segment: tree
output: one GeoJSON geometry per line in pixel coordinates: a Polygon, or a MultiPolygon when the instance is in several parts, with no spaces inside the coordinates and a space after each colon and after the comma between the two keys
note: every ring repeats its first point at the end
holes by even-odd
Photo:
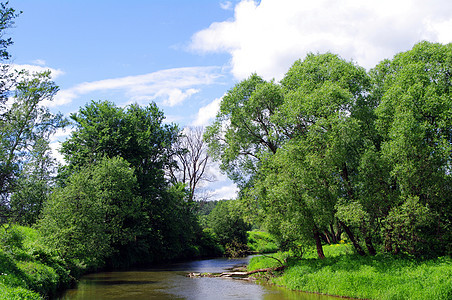
{"type": "Polygon", "coordinates": [[[116,107],[113,103],[106,101],[92,102],[84,107],[77,113],[72,114],[71,118],[74,122],[76,129],[68,140],[63,143],[61,151],[68,163],[67,169],[69,173],[81,166],[94,163],[105,156],[110,157],[120,156],[129,162],[134,169],[137,177],[141,196],[145,198],[153,195],[157,196],[160,190],[165,188],[164,169],[169,165],[172,154],[172,144],[176,141],[178,131],[177,126],[170,124],[163,124],[164,115],[153,102],[144,108],[134,104],[124,108],[116,107]]]}
{"type": "Polygon", "coordinates": [[[51,156],[49,144],[47,140],[40,140],[33,148],[28,157],[27,162],[23,165],[22,170],[15,184],[15,188],[10,200],[11,220],[17,223],[30,226],[35,224],[50,193],[55,181],[54,175],[57,171],[56,163],[56,159],[51,156]]]}
{"type": "Polygon", "coordinates": [[[21,12],[17,13],[13,8],[9,7],[9,3],[8,2],[4,3],[0,3],[0,121],[5,109],[4,105],[7,99],[12,87],[15,82],[15,78],[14,74],[10,73],[10,69],[7,63],[11,56],[7,48],[13,44],[12,38],[3,38],[6,34],[6,30],[14,25],[14,20],[21,12]]]}
{"type": "Polygon", "coordinates": [[[452,126],[450,117],[452,110],[451,84],[452,46],[423,42],[414,46],[412,50],[397,55],[391,60],[385,60],[367,74],[364,69],[333,54],[308,54],[305,59],[296,61],[279,84],[264,81],[256,74],[236,85],[224,98],[214,124],[207,129],[206,138],[211,152],[231,178],[241,185],[240,198],[249,211],[260,214],[260,218],[274,234],[281,236],[282,242],[315,243],[319,257],[323,257],[320,239],[344,229],[359,254],[365,255],[363,245],[371,255],[376,254],[379,245],[393,252],[406,251],[415,254],[435,253],[442,254],[450,253],[451,237],[451,184],[452,126]]]}
{"type": "Polygon", "coordinates": [[[203,139],[203,127],[186,127],[177,141],[173,144],[174,154],[174,165],[170,165],[168,169],[168,174],[172,183],[182,183],[187,185],[189,193],[188,197],[188,201],[191,202],[201,197],[198,191],[203,182],[210,182],[214,179],[213,175],[209,174],[210,161],[210,157],[207,151],[207,146],[203,139]]]}
{"type": "MultiPolygon", "coordinates": [[[[344,203],[353,203],[360,200],[359,165],[361,156],[367,145],[372,142],[372,116],[371,111],[374,104],[369,98],[370,80],[364,69],[351,62],[347,62],[341,59],[336,55],[328,53],[319,55],[309,55],[302,61],[296,61],[281,82],[287,92],[279,120],[293,130],[294,139],[304,151],[308,171],[305,171],[307,178],[312,178],[307,185],[317,200],[323,197],[330,198],[328,202],[321,202],[323,207],[329,207],[333,213],[344,203]]],[[[373,226],[363,219],[358,227],[371,254],[375,253],[371,234],[368,228],[373,226]]],[[[359,253],[364,254],[360,246],[355,240],[354,234],[343,221],[339,219],[339,223],[345,230],[359,253]]]]}
{"type": "Polygon", "coordinates": [[[213,232],[218,242],[226,248],[226,252],[231,256],[240,256],[240,255],[246,247],[247,241],[247,232],[250,228],[249,224],[247,224],[241,216],[235,200],[225,200],[219,201],[208,217],[208,226],[213,232]]]}
{"type": "Polygon", "coordinates": [[[224,96],[221,102],[219,111],[213,124],[206,129],[205,138],[210,152],[215,160],[220,161],[220,168],[228,174],[229,178],[242,186],[246,185],[249,180],[258,171],[260,161],[267,152],[275,153],[284,139],[283,135],[271,120],[277,109],[282,104],[283,96],[281,88],[274,82],[266,82],[259,76],[254,74],[247,79],[239,83],[224,96]]]}
{"type": "Polygon", "coordinates": [[[423,238],[426,244],[431,244],[430,252],[450,252],[451,239],[452,200],[451,195],[452,121],[451,117],[452,109],[452,44],[445,45],[422,42],[415,45],[412,50],[398,54],[393,59],[381,62],[372,72],[375,83],[374,93],[380,102],[376,112],[377,118],[376,127],[382,139],[380,157],[389,167],[388,177],[392,189],[397,190],[392,200],[389,215],[393,221],[400,220],[394,215],[403,213],[411,206],[410,199],[418,198],[418,205],[424,206],[414,211],[434,213],[434,225],[423,227],[423,238]]]}
{"type": "Polygon", "coordinates": [[[56,188],[45,205],[41,218],[38,223],[38,228],[43,234],[48,245],[66,259],[78,259],[92,267],[101,266],[105,260],[113,255],[120,245],[130,245],[139,231],[141,199],[135,193],[137,181],[133,170],[127,162],[123,159],[117,157],[112,159],[106,158],[100,159],[96,164],[86,166],[70,176],[65,187],[56,188]]]}
{"type": "Polygon", "coordinates": [[[65,185],[65,179],[82,168],[91,165],[95,165],[105,157],[110,158],[119,156],[128,162],[133,169],[137,180],[136,195],[142,199],[140,209],[142,213],[140,223],[142,229],[136,235],[136,240],[133,247],[120,247],[127,258],[126,264],[132,264],[137,262],[170,259],[183,255],[196,241],[196,233],[195,218],[187,194],[180,189],[180,185],[170,186],[163,173],[173,161],[173,143],[177,140],[179,129],[173,124],[163,124],[164,115],[153,102],[144,108],[136,104],[122,108],[116,107],[113,103],[106,101],[90,103],[71,116],[76,128],[69,139],[62,144],[62,151],[68,163],[61,178],[61,184],[65,185]]]}
{"type": "MultiPolygon", "coordinates": [[[[9,213],[9,204],[11,195],[15,189],[17,181],[24,168],[33,158],[33,154],[40,151],[43,156],[49,149],[48,145],[51,135],[59,128],[66,126],[67,122],[61,114],[53,114],[45,107],[40,104],[45,100],[51,101],[58,90],[58,88],[50,78],[50,72],[36,73],[31,75],[24,71],[20,72],[22,78],[16,85],[11,106],[3,115],[3,117],[0,121],[0,185],[0,218],[5,218],[9,213]],[[42,153],[41,149],[45,149],[42,153]]],[[[41,171],[48,167],[51,168],[51,164],[41,169],[41,171]]]]}
{"type": "Polygon", "coordinates": [[[282,237],[282,243],[292,243],[315,244],[319,257],[324,257],[321,241],[323,234],[334,236],[333,227],[336,223],[335,216],[337,198],[348,198],[350,202],[356,196],[353,188],[357,163],[356,155],[362,146],[360,141],[361,135],[360,121],[356,116],[357,109],[365,100],[366,89],[370,86],[366,71],[351,62],[347,62],[336,55],[328,54],[309,55],[302,61],[295,62],[281,82],[283,94],[283,101],[271,118],[274,127],[279,128],[279,132],[284,132],[283,144],[273,154],[265,156],[253,186],[248,191],[249,195],[244,197],[253,201],[257,200],[257,204],[262,210],[268,228],[276,234],[282,237]]]}

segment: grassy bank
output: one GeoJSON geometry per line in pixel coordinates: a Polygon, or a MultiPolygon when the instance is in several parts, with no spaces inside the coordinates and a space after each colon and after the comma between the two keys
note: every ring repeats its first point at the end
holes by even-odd
{"type": "Polygon", "coordinates": [[[75,268],[67,265],[67,263],[51,252],[42,245],[37,231],[27,227],[15,226],[0,227],[0,299],[40,299],[49,297],[56,294],[60,290],[69,287],[73,280],[69,270],[75,268]]]}
{"type": "MultiPolygon", "coordinates": [[[[302,259],[291,259],[287,253],[278,253],[279,259],[286,258],[288,267],[283,273],[268,279],[272,283],[294,290],[365,299],[452,299],[452,261],[450,257],[444,257],[428,260],[418,260],[406,256],[378,255],[374,257],[363,257],[351,253],[348,245],[332,245],[324,247],[327,258],[323,260],[319,260],[308,254],[302,259]]],[[[278,266],[279,264],[276,260],[264,257],[255,257],[251,261],[248,269],[253,270],[261,268],[278,266]]]]}

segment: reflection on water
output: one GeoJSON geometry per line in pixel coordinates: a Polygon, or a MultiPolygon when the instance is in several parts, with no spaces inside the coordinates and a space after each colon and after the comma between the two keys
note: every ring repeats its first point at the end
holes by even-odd
{"type": "Polygon", "coordinates": [[[246,264],[250,258],[238,259],[230,259],[221,258],[217,259],[203,260],[167,265],[163,267],[126,271],[96,273],[85,276],[80,280],[77,289],[68,290],[60,299],[93,299],[97,300],[108,299],[186,299],[195,300],[214,299],[218,300],[227,299],[254,299],[277,300],[286,299],[321,300],[338,299],[336,298],[290,291],[281,288],[253,283],[245,280],[222,278],[191,278],[184,276],[189,272],[203,272],[218,273],[235,266],[246,264]]]}

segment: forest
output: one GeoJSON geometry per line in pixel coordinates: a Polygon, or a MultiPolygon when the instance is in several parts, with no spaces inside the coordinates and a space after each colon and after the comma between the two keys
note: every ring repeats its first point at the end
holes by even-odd
{"type": "Polygon", "coordinates": [[[115,269],[137,265],[227,254],[232,256],[250,253],[249,237],[255,238],[250,229],[262,231],[270,235],[271,250],[286,251],[299,258],[313,250],[320,261],[325,258],[324,245],[350,244],[358,256],[407,255],[416,259],[428,259],[452,255],[452,44],[445,45],[424,41],[414,45],[412,49],[382,61],[369,71],[332,53],[312,53],[294,63],[280,82],[265,80],[255,73],[230,89],[222,99],[215,121],[205,129],[181,128],[164,122],[165,116],[154,102],[142,107],[135,103],[122,108],[109,101],[91,101],[68,117],[53,113],[44,104],[53,99],[59,89],[49,72],[31,73],[11,69],[9,47],[14,42],[4,34],[20,14],[4,2],[0,8],[0,289],[7,298],[36,299],[52,295],[69,286],[85,272],[108,268],[115,269]],[[203,180],[209,180],[205,172],[209,162],[215,161],[240,190],[237,199],[215,202],[201,201],[196,192],[203,180]],[[66,162],[63,166],[51,156],[50,141],[56,130],[70,127],[74,130],[59,150],[66,162]]]}

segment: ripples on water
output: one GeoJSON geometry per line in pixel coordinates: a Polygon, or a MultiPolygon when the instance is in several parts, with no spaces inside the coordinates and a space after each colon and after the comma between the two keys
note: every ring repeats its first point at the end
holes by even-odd
{"type": "Polygon", "coordinates": [[[186,262],[148,269],[125,271],[96,273],[85,276],[81,279],[76,289],[69,290],[59,299],[91,299],[95,300],[112,299],[158,299],[165,300],[170,299],[211,300],[243,299],[258,300],[262,299],[269,300],[293,299],[314,300],[327,300],[336,298],[290,291],[272,286],[262,285],[243,280],[226,278],[192,278],[186,277],[187,272],[219,273],[238,265],[243,265],[248,263],[250,257],[241,259],[229,259],[221,258],[186,262]]]}

